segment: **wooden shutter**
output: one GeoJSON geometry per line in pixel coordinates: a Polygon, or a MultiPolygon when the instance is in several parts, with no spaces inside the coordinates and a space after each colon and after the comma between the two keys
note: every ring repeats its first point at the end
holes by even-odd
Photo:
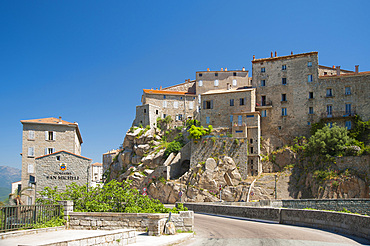
{"type": "Polygon", "coordinates": [[[45,131],[45,140],[48,140],[48,131],[45,131]]]}
{"type": "Polygon", "coordinates": [[[203,101],[203,109],[206,109],[206,101],[203,101]]]}
{"type": "Polygon", "coordinates": [[[56,140],[56,133],[57,132],[53,131],[53,140],[56,140]]]}
{"type": "Polygon", "coordinates": [[[48,148],[45,148],[45,150],[44,154],[47,155],[48,153],[48,148]]]}
{"type": "Polygon", "coordinates": [[[211,100],[210,103],[210,108],[213,109],[213,100],[211,100]]]}
{"type": "Polygon", "coordinates": [[[56,152],[55,151],[55,148],[52,148],[52,153],[56,152]]]}

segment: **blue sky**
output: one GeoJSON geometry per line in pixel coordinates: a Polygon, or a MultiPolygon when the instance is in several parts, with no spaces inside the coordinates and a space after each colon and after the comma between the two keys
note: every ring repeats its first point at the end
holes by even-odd
{"type": "Polygon", "coordinates": [[[79,123],[83,139],[82,155],[91,158],[96,162],[101,162],[103,153],[120,145],[135,116],[135,106],[140,104],[142,89],[171,85],[195,78],[195,72],[210,69],[217,70],[222,67],[251,70],[252,55],[258,58],[268,57],[271,51],[277,51],[279,55],[315,51],[319,51],[319,64],[328,66],[339,65],[344,69],[353,70],[355,65],[360,65],[360,71],[370,71],[370,18],[368,12],[370,5],[368,0],[338,1],[249,1],[245,0],[237,1],[125,1],[121,0],[101,1],[90,0],[86,1],[65,0],[45,1],[33,0],[3,1],[0,6],[0,120],[0,164],[21,168],[21,145],[22,119],[27,119],[62,116],[64,120],[79,123]]]}

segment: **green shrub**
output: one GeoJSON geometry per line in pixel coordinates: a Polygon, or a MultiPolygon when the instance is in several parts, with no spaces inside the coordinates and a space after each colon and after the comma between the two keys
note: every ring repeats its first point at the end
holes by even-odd
{"type": "Polygon", "coordinates": [[[238,139],[234,139],[234,144],[238,145],[239,144],[239,140],[238,139]]]}
{"type": "Polygon", "coordinates": [[[171,153],[175,153],[176,154],[180,151],[183,146],[180,142],[175,141],[171,141],[173,142],[168,143],[168,145],[164,153],[164,157],[167,158],[171,153]]]}

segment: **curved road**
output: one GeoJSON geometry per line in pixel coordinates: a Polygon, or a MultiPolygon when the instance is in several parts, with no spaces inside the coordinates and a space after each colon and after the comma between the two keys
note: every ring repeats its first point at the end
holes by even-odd
{"type": "Polygon", "coordinates": [[[274,222],[267,222],[255,221],[243,218],[239,218],[213,215],[195,214],[195,237],[182,245],[194,246],[199,245],[228,245],[232,246],[239,245],[266,245],[270,246],[279,245],[365,245],[370,245],[369,241],[358,239],[352,239],[348,237],[334,233],[317,229],[278,224],[274,222]]]}

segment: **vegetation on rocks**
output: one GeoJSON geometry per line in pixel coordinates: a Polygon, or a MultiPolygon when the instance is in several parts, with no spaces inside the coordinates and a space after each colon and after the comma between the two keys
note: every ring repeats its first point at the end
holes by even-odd
{"type": "MultiPolygon", "coordinates": [[[[68,186],[65,191],[59,192],[57,191],[57,187],[52,188],[46,187],[40,194],[42,198],[37,198],[37,203],[42,204],[57,204],[57,201],[62,200],[72,200],[74,203],[74,211],[81,212],[113,212],[136,213],[167,213],[169,212],[178,213],[179,209],[175,208],[171,209],[167,208],[158,200],[150,198],[139,193],[137,189],[130,189],[131,181],[126,181],[120,182],[113,180],[108,183],[101,187],[101,186],[94,187],[87,189],[87,186],[79,186],[74,183],[68,186]]],[[[185,207],[184,210],[188,210],[185,207]]]]}

